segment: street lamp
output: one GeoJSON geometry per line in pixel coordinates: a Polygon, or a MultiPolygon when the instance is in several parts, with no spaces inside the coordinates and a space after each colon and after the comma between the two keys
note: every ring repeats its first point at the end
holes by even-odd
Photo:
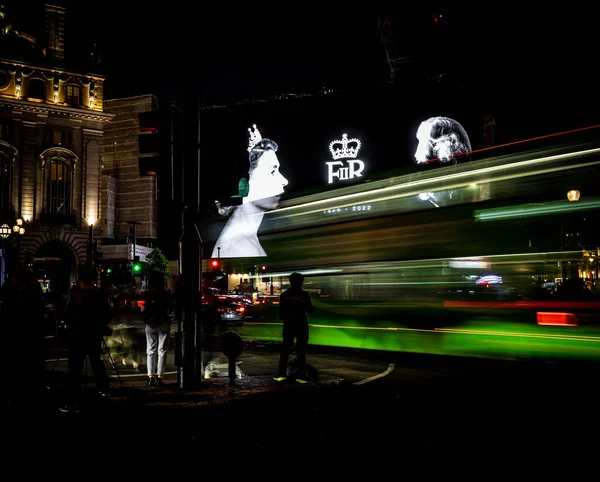
{"type": "Polygon", "coordinates": [[[4,239],[8,238],[8,237],[11,233],[11,229],[8,225],[8,224],[5,223],[0,226],[0,236],[4,239]]]}
{"type": "Polygon", "coordinates": [[[24,235],[25,229],[23,226],[23,220],[19,218],[16,220],[16,224],[11,228],[7,223],[3,223],[0,227],[0,236],[2,240],[1,249],[2,247],[2,253],[0,263],[0,285],[4,283],[5,279],[6,265],[6,244],[5,240],[14,232],[17,236],[17,259],[20,259],[20,251],[19,246],[20,236],[24,235]]]}
{"type": "Polygon", "coordinates": [[[23,220],[20,218],[19,217],[16,221],[16,223],[13,227],[12,229],[15,234],[24,235],[25,233],[25,229],[23,226],[23,220]]]}
{"type": "Polygon", "coordinates": [[[2,256],[0,262],[0,285],[3,285],[6,278],[5,271],[5,261],[6,257],[5,252],[5,241],[7,237],[11,234],[11,228],[5,223],[0,226],[0,235],[2,239],[2,256]]]}
{"type": "Polygon", "coordinates": [[[91,266],[93,266],[93,224],[94,224],[93,220],[88,220],[89,226],[89,235],[87,249],[87,263],[91,266]]]}

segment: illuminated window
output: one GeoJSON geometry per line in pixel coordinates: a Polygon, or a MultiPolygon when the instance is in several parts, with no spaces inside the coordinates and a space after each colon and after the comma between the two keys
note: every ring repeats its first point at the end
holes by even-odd
{"type": "Polygon", "coordinates": [[[44,176],[44,214],[63,216],[70,216],[72,205],[72,179],[76,157],[73,153],[63,148],[49,149],[43,154],[44,176]]]}
{"type": "Polygon", "coordinates": [[[80,87],[75,85],[68,85],[67,88],[67,98],[66,100],[69,105],[74,105],[79,106],[80,104],[80,87]]]}
{"type": "Polygon", "coordinates": [[[47,212],[54,214],[68,214],[70,211],[69,201],[70,197],[70,185],[68,177],[69,167],[65,162],[53,161],[49,166],[50,168],[47,177],[47,212]]]}
{"type": "Polygon", "coordinates": [[[70,147],[71,137],[71,131],[67,130],[60,129],[54,128],[49,128],[47,132],[47,141],[50,145],[55,146],[59,146],[70,147]]]}

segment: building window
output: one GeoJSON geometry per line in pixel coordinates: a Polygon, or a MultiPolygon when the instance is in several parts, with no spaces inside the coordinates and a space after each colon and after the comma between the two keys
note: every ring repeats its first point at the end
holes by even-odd
{"type": "Polygon", "coordinates": [[[70,130],[66,130],[54,128],[48,128],[46,138],[48,144],[52,146],[57,146],[70,147],[71,139],[71,134],[72,134],[70,130]]]}
{"type": "Polygon", "coordinates": [[[74,224],[75,220],[73,211],[73,184],[74,174],[78,157],[71,151],[63,147],[52,147],[39,154],[42,162],[43,178],[43,198],[44,202],[42,218],[49,221],[58,222],[65,224],[74,224]]]}
{"type": "Polygon", "coordinates": [[[11,210],[11,187],[12,165],[12,154],[4,151],[0,150],[0,212],[7,213],[11,210]]]}
{"type": "Polygon", "coordinates": [[[67,163],[62,161],[52,161],[48,167],[47,184],[47,212],[51,214],[60,214],[62,215],[71,213],[69,204],[70,198],[70,192],[69,173],[70,169],[67,163]]]}
{"type": "Polygon", "coordinates": [[[31,79],[28,84],[28,88],[27,95],[28,98],[33,98],[37,99],[46,100],[45,89],[45,82],[41,79],[31,79]]]}
{"type": "Polygon", "coordinates": [[[5,122],[0,122],[0,140],[3,140],[10,143],[11,141],[11,133],[10,124],[9,124],[5,122]]]}
{"type": "Polygon", "coordinates": [[[68,85],[67,88],[67,103],[70,105],[80,106],[80,87],[75,85],[68,85]]]}

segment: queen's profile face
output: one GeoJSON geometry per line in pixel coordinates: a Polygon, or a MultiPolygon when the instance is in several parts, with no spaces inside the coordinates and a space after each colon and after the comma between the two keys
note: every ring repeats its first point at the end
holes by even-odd
{"type": "Polygon", "coordinates": [[[249,189],[248,196],[244,197],[243,203],[258,201],[260,200],[277,201],[279,197],[284,191],[284,187],[288,184],[288,180],[279,172],[280,164],[278,158],[275,152],[271,150],[267,150],[261,155],[255,168],[249,174],[249,189]]]}
{"type": "Polygon", "coordinates": [[[424,121],[420,124],[416,134],[418,144],[414,155],[417,164],[424,164],[436,160],[443,164],[456,163],[457,161],[456,156],[461,154],[468,153],[471,149],[469,138],[463,127],[456,121],[452,119],[443,117],[433,117],[424,121]]]}

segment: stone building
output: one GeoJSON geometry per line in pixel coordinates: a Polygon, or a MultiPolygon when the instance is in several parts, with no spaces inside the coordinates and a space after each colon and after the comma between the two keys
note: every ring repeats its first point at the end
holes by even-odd
{"type": "Polygon", "coordinates": [[[100,220],[104,237],[116,240],[125,240],[132,237],[132,223],[137,223],[136,232],[137,242],[150,243],[157,238],[157,201],[158,197],[157,172],[158,167],[152,161],[159,156],[160,146],[150,147],[150,152],[144,152],[144,141],[148,138],[150,145],[158,133],[158,124],[145,126],[144,117],[149,115],[151,119],[159,119],[151,114],[158,113],[158,100],[156,96],[149,94],[134,97],[106,100],[104,104],[105,110],[116,116],[104,129],[104,140],[101,205],[105,206],[100,220]]]}
{"type": "Polygon", "coordinates": [[[10,227],[23,220],[24,234],[12,234],[4,239],[3,264],[16,269],[18,261],[30,263],[52,276],[63,285],[75,280],[77,266],[88,261],[90,237],[95,241],[103,235],[97,220],[102,219],[101,192],[104,128],[116,115],[104,111],[103,86],[105,77],[66,66],[68,51],[64,41],[65,9],[45,4],[45,39],[4,28],[0,37],[2,44],[0,56],[0,203],[2,223],[10,227]]]}

